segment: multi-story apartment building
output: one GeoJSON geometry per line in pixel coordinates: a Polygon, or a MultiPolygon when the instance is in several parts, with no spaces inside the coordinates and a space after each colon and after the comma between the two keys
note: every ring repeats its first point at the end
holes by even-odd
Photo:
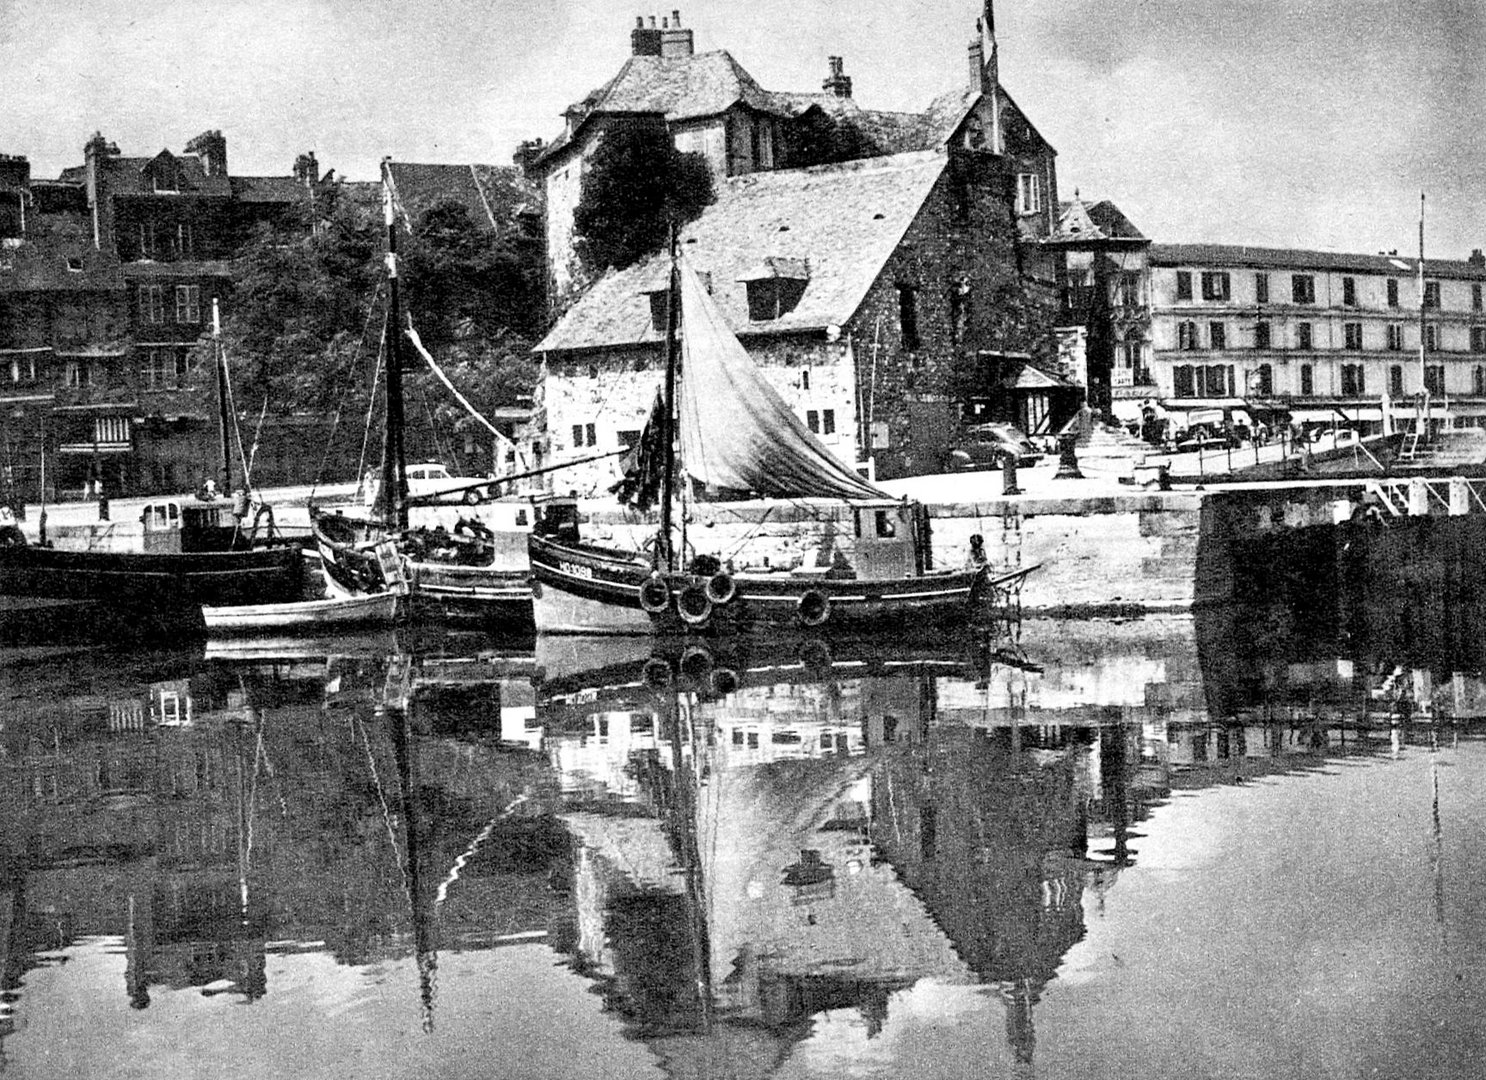
{"type": "Polygon", "coordinates": [[[1181,413],[1245,407],[1250,413],[1309,423],[1350,422],[1371,433],[1381,429],[1386,401],[1395,405],[1427,389],[1433,401],[1447,400],[1453,414],[1466,424],[1486,427],[1486,257],[1478,250],[1466,261],[1427,260],[1421,298],[1418,258],[1220,245],[1153,244],[1150,253],[1154,354],[1145,393],[1172,412],[1181,428],[1181,413]]]}
{"type": "Polygon", "coordinates": [[[307,227],[319,177],[313,155],[302,156],[292,177],[229,176],[226,138],[211,130],[191,141],[182,155],[163,150],[151,157],[127,157],[98,133],[85,145],[83,165],[66,168],[56,180],[32,178],[26,158],[0,155],[0,498],[36,500],[41,494],[43,468],[50,498],[99,484],[114,493],[190,488],[213,470],[213,374],[192,363],[193,347],[210,330],[213,301],[228,297],[231,259],[259,225],[291,230],[307,227]]]}

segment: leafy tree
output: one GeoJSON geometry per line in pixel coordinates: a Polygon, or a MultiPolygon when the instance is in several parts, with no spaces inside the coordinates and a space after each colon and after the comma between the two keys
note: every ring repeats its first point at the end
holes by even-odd
{"type": "Polygon", "coordinates": [[[605,133],[588,162],[574,219],[577,253],[587,269],[598,274],[610,267],[622,269],[664,246],[671,221],[680,223],[694,218],[713,198],[711,172],[703,155],[678,152],[663,124],[640,123],[615,127],[605,133]]]}
{"type": "MultiPolygon", "coordinates": [[[[252,239],[235,266],[233,298],[223,330],[240,410],[256,413],[266,399],[271,413],[342,411],[349,418],[366,412],[387,297],[383,271],[384,234],[375,200],[337,197],[313,234],[288,239],[265,230],[252,239]]],[[[495,233],[457,201],[435,203],[414,220],[412,233],[399,232],[404,303],[424,344],[460,391],[481,411],[513,402],[533,388],[537,369],[528,352],[544,318],[541,236],[523,219],[495,233]]],[[[430,415],[445,432],[464,411],[421,365],[406,354],[410,438],[426,446],[438,443],[427,429],[430,415]]],[[[207,360],[210,346],[203,342],[201,360],[207,360]]]]}
{"type": "Polygon", "coordinates": [[[781,150],[782,167],[795,168],[834,163],[873,156],[881,152],[858,128],[845,119],[831,116],[818,107],[811,107],[790,125],[781,150]]]}

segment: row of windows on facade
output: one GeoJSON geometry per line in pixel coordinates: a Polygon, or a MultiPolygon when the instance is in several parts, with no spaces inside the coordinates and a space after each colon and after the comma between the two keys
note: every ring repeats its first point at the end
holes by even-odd
{"type": "MultiPolygon", "coordinates": [[[[770,277],[745,282],[750,322],[771,321],[791,312],[798,306],[808,284],[807,280],[783,277],[770,277]]],[[[914,351],[922,347],[918,315],[918,286],[900,282],[897,286],[900,340],[904,349],[914,351]]],[[[971,311],[971,288],[965,281],[955,281],[946,287],[946,296],[951,345],[959,345],[966,339],[971,311]]],[[[666,332],[668,293],[662,289],[648,293],[652,330],[662,333],[666,332]]],[[[710,280],[704,276],[703,283],[710,293],[710,280]]]]}
{"type": "MultiPolygon", "coordinates": [[[[1232,294],[1230,273],[1221,271],[1200,272],[1201,298],[1206,301],[1230,301],[1232,294]]],[[[1298,304],[1316,304],[1315,276],[1310,274],[1291,274],[1291,302],[1298,304]]],[[[1359,307],[1357,277],[1345,276],[1341,279],[1342,291],[1341,305],[1347,307],[1359,307]]],[[[1176,291],[1178,300],[1194,300],[1192,271],[1176,271],[1176,291]]],[[[1254,274],[1254,295],[1256,304],[1271,303],[1269,273],[1254,274]]],[[[1441,282],[1428,279],[1425,283],[1424,307],[1434,309],[1441,308],[1441,282]]],[[[1390,277],[1386,282],[1386,303],[1389,308],[1400,308],[1399,279],[1390,277]]],[[[1476,311],[1486,310],[1486,300],[1481,283],[1471,283],[1472,307],[1476,311]]]]}
{"type": "MultiPolygon", "coordinates": [[[[189,354],[181,349],[166,347],[146,347],[135,351],[139,358],[140,389],[149,390],[178,389],[188,374],[196,369],[189,363],[189,354]]],[[[108,364],[102,360],[66,359],[61,367],[61,380],[65,387],[75,389],[104,386],[107,382],[108,364]]],[[[35,382],[39,374],[34,356],[14,356],[10,358],[9,373],[12,383],[35,382]]]]}
{"type": "MultiPolygon", "coordinates": [[[[1173,368],[1173,396],[1177,398],[1213,398],[1238,396],[1234,365],[1181,365],[1173,368]]],[[[1369,394],[1364,364],[1342,364],[1339,370],[1339,395],[1346,397],[1361,397],[1369,394]]],[[[1244,373],[1245,393],[1261,397],[1273,396],[1275,392],[1272,365],[1262,364],[1244,373]]],[[[1426,365],[1424,371],[1424,387],[1431,395],[1445,394],[1445,365],[1426,365]]],[[[1404,365],[1391,365],[1388,370],[1388,394],[1393,397],[1403,397],[1406,393],[1404,365]]],[[[1298,395],[1302,397],[1316,396],[1314,365],[1300,365],[1298,395]]],[[[1476,364],[1472,371],[1472,395],[1486,397],[1486,366],[1476,364]]]]}
{"type": "MultiPolygon", "coordinates": [[[[1182,321],[1177,324],[1177,348],[1183,350],[1203,349],[1199,325],[1194,321],[1182,321]]],[[[1365,349],[1364,325],[1359,322],[1343,323],[1343,349],[1357,351],[1365,349]]],[[[1269,349],[1279,347],[1274,344],[1272,325],[1269,321],[1261,320],[1254,324],[1252,348],[1269,349]]],[[[1219,320],[1208,323],[1208,348],[1218,350],[1229,348],[1227,324],[1219,320]]],[[[1314,325],[1308,321],[1295,324],[1295,349],[1314,350],[1314,325]]],[[[1401,351],[1404,347],[1404,326],[1400,323],[1386,325],[1386,351],[1401,351]]],[[[1441,351],[1444,347],[1444,338],[1438,325],[1425,324],[1425,346],[1427,351],[1441,351]]],[[[1470,351],[1474,353],[1486,352],[1486,326],[1472,326],[1469,331],[1470,351]]]]}
{"type": "MultiPolygon", "coordinates": [[[[806,425],[810,432],[819,435],[834,435],[836,431],[836,417],[834,409],[806,410],[806,425]]],[[[597,447],[596,423],[572,424],[572,447],[577,448],[597,447]]],[[[622,447],[631,447],[639,440],[641,433],[637,430],[621,430],[617,432],[618,444],[622,447]]]]}

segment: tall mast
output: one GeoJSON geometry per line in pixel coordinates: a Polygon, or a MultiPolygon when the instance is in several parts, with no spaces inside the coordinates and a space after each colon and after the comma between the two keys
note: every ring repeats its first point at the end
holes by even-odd
{"type": "Polygon", "coordinates": [[[666,371],[662,409],[665,420],[660,508],[661,512],[660,534],[655,556],[657,570],[663,558],[667,570],[675,570],[674,552],[671,544],[672,510],[675,482],[675,437],[676,433],[675,408],[678,351],[677,340],[680,300],[680,283],[678,263],[677,229],[672,223],[669,240],[670,264],[667,298],[666,339],[666,371]]]}
{"type": "Polygon", "coordinates": [[[212,305],[212,327],[217,386],[221,463],[222,492],[227,493],[233,492],[230,440],[231,411],[229,401],[228,376],[225,358],[221,343],[219,300],[213,296],[212,305]]]}
{"type": "Polygon", "coordinates": [[[386,231],[386,259],[389,282],[387,382],[380,502],[386,523],[394,528],[403,529],[408,526],[406,467],[403,433],[402,356],[401,346],[402,320],[396,247],[396,223],[389,158],[384,158],[382,164],[383,202],[386,231]]]}

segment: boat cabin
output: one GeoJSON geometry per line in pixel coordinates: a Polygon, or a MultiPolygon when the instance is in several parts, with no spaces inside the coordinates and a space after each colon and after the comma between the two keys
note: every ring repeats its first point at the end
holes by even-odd
{"type": "Polygon", "coordinates": [[[227,504],[183,504],[173,499],[145,504],[142,511],[143,550],[148,553],[214,552],[248,549],[251,543],[227,504]]]}
{"type": "Polygon", "coordinates": [[[537,536],[550,538],[560,543],[580,543],[580,518],[577,498],[569,496],[558,496],[539,502],[534,502],[533,506],[536,517],[532,530],[537,536]]]}
{"type": "Polygon", "coordinates": [[[858,578],[887,579],[916,576],[931,568],[928,518],[926,509],[922,504],[906,501],[859,502],[852,504],[855,536],[854,565],[858,578]]]}

